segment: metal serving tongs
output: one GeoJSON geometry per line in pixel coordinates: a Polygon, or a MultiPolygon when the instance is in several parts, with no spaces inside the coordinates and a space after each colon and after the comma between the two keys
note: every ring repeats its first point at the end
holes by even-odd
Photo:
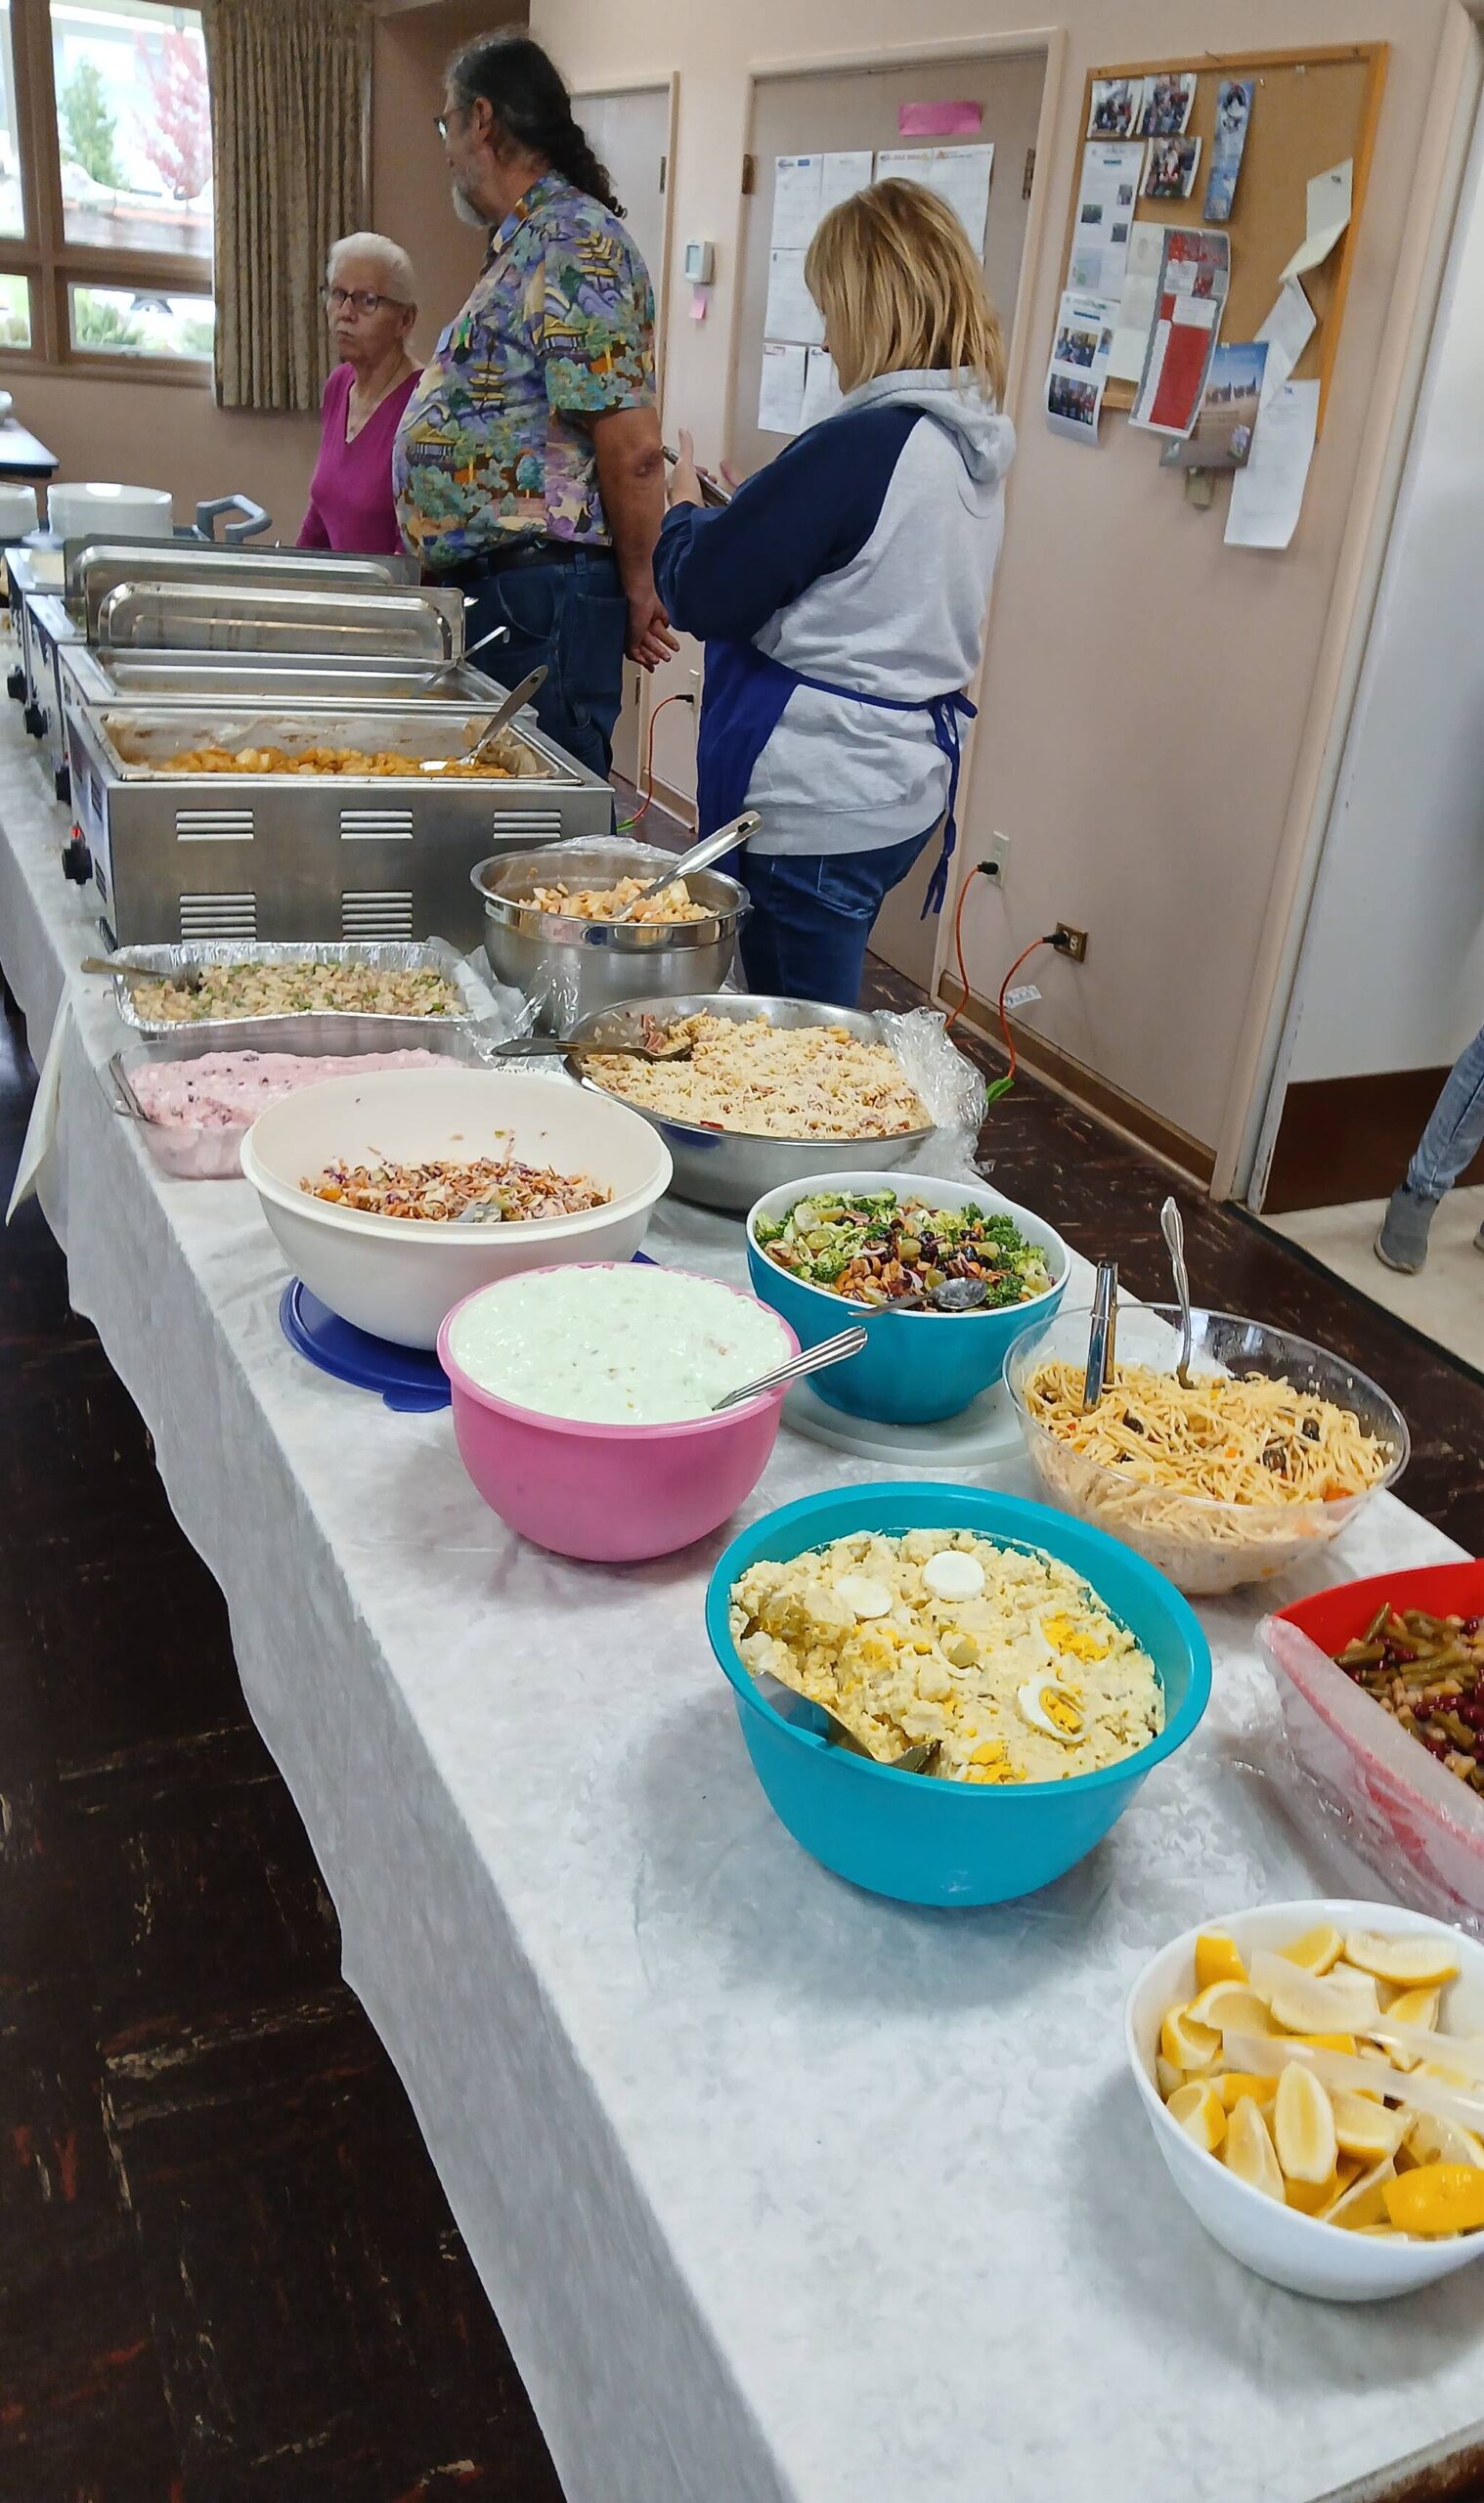
{"type": "Polygon", "coordinates": [[[514,717],[542,686],[547,675],[546,666],[540,666],[508,692],[472,747],[462,755],[452,759],[423,759],[418,768],[422,773],[436,774],[448,771],[452,767],[476,764],[514,717]]]}
{"type": "Polygon", "coordinates": [[[1174,1199],[1170,1196],[1162,1205],[1160,1215],[1161,1230],[1170,1255],[1175,1289],[1181,1316],[1181,1354],[1175,1377],[1182,1387],[1191,1387],[1190,1365],[1193,1342],[1193,1324],[1189,1280],[1184,1253],[1183,1227],[1181,1216],[1174,1199]]]}
{"type": "Polygon", "coordinates": [[[614,920],[619,923],[632,921],[643,906],[691,874],[700,872],[731,851],[746,843],[764,820],[757,812],[745,812],[696,844],[674,860],[663,873],[649,881],[614,920]]]}
{"type": "Polygon", "coordinates": [[[1113,1379],[1115,1365],[1117,1262],[1104,1260],[1097,1267],[1082,1405],[1084,1415],[1095,1408],[1113,1379]]]}

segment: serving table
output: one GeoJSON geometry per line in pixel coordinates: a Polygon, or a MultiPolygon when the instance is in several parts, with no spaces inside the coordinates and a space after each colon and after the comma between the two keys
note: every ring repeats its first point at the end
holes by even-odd
{"type": "MultiPolygon", "coordinates": [[[[344,1968],[401,2072],[455,2213],[524,2377],[571,2503],[1239,2503],[1420,2494],[1429,2464],[1484,2443],[1476,2355],[1481,2277],[1471,2270],[1402,2305],[1328,2307],[1267,2287],[1208,2242],[1165,2175],[1122,2063],[1121,1999],[1156,1947],[1203,1915],[1327,1886],[1261,1753],[1275,1707],[1253,1646],[1254,1597],[1200,1605],[1216,1657],[1214,1702],[1197,1738],[1152,1778],[1104,1846],[1044,1895],[997,1910],[932,1913],[866,1898],[824,1872],[794,1846],[759,1791],[701,1626],[702,1590],[718,1546],[624,1571],[579,1566],[524,1547],[480,1504],[458,1462],[449,1415],[402,1416],[310,1369],[279,1332],[283,1265],[248,1186],[165,1180],[97,1081],[118,1031],[101,988],[70,977],[96,937],[86,899],[61,875],[62,818],[20,728],[0,723],[0,960],[55,1096],[57,1124],[39,1194],[69,1263],[70,1291],[145,1417],[177,1518],[225,1590],[246,1699],[302,1814],[342,1925],[344,1968]]],[[[1458,1551],[1394,1498],[1380,1497],[1312,1581],[1439,1560],[1458,1551]]],[[[783,1432],[753,1508],[891,1472],[783,1432]]],[[[646,1248],[738,1280],[741,1228],[713,1214],[667,1206],[646,1248]]],[[[993,1481],[1031,1492],[1020,1463],[993,1481]]]]}

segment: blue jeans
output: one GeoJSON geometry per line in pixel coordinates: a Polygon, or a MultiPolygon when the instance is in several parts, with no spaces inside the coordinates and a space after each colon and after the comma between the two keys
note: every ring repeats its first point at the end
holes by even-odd
{"type": "Polygon", "coordinates": [[[502,623],[509,629],[507,638],[476,662],[510,687],[541,664],[549,672],[535,700],[536,718],[545,733],[602,779],[610,771],[612,735],[621,706],[628,609],[615,559],[606,549],[580,550],[573,559],[506,566],[489,574],[464,577],[464,586],[473,603],[465,624],[470,644],[502,623]]]}
{"type": "Polygon", "coordinates": [[[753,908],[742,923],[740,950],[748,988],[755,993],[814,1000],[853,1008],[859,993],[869,934],[885,897],[908,874],[936,829],[888,848],[821,856],[757,855],[745,850],[728,862],[747,888],[753,908]]]}
{"type": "Polygon", "coordinates": [[[1484,1032],[1482,1029],[1461,1055],[1446,1081],[1408,1168],[1406,1186],[1415,1196],[1437,1202],[1451,1189],[1484,1142],[1484,1032]]]}

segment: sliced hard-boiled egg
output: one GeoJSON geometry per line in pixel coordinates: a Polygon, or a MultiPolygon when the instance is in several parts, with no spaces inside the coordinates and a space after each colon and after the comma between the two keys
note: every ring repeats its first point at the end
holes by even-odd
{"type": "Polygon", "coordinates": [[[1054,1677],[1036,1676],[1018,1689],[1017,1701],[1022,1714],[1029,1726],[1067,1744],[1076,1743],[1083,1736],[1084,1723],[1082,1712],[1074,1699],[1058,1686],[1054,1677]]]}
{"type": "Polygon", "coordinates": [[[1246,1968],[1234,1941],[1224,1933],[1208,1932],[1198,1935],[1195,1950],[1195,1975],[1197,1992],[1202,1992],[1220,1981],[1233,1981],[1244,1984],[1247,1979],[1246,1968]]]}
{"type": "Polygon", "coordinates": [[[1221,2154],[1229,2169],[1251,2187],[1281,2204],[1285,2201],[1284,2179],[1266,2123],[1255,2102],[1245,2097],[1237,2104],[1229,2120],[1221,2154]]]}
{"type": "Polygon", "coordinates": [[[1280,1951],[1284,1957],[1313,1974],[1326,1974],[1343,1952],[1344,1943],[1337,1929],[1328,1924],[1322,1924],[1310,1930],[1280,1951]]]}
{"type": "Polygon", "coordinates": [[[837,1596],[858,1620],[871,1620],[887,1616],[893,1605],[892,1593],[883,1583],[866,1574],[849,1573],[841,1577],[835,1588],[837,1596]]]}
{"type": "Polygon", "coordinates": [[[1288,2062],[1282,2071],[1276,2095],[1273,2135],[1280,2165],[1288,2179],[1314,2185],[1326,2183],[1335,2172],[1337,2155],[1336,2130],[1331,2100],[1322,2083],[1298,2062],[1288,2062]]]}
{"type": "Polygon", "coordinates": [[[1353,1931],[1345,1941],[1345,1955],[1350,1964],[1385,1982],[1411,1987],[1439,1985],[1457,1975],[1460,1968],[1459,1957],[1444,1939],[1419,1932],[1398,1938],[1374,1932],[1353,1931]]]}
{"type": "Polygon", "coordinates": [[[1422,2235],[1445,2235],[1484,2228],[1484,2173],[1470,2165],[1440,2162],[1420,2166],[1386,2183],[1383,2194],[1386,2217],[1402,2232],[1422,2235]]]}
{"type": "Polygon", "coordinates": [[[1167,2107],[1172,2118],[1206,2153],[1214,2153],[1224,2138],[1228,2124],[1225,2110],[1210,2082],[1197,2081],[1181,2085],[1169,2097],[1167,2107]]]}
{"type": "Polygon", "coordinates": [[[1189,2007],[1176,2007],[1167,2013],[1161,2024],[1160,2049],[1167,2061],[1183,2072],[1202,2071],[1212,2067],[1220,2049],[1220,2038],[1217,2032],[1193,2021],[1189,2007]]]}
{"type": "Polygon", "coordinates": [[[933,1555],[923,1568],[923,1584],[934,1597],[952,1603],[971,1601],[982,1596],[985,1587],[985,1571],[976,1557],[957,1550],[943,1549],[933,1555]]]}

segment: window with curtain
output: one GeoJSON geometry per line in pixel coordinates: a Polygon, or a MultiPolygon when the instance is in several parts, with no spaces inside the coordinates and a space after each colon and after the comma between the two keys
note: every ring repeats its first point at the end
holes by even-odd
{"type": "Polygon", "coordinates": [[[162,375],[202,380],[211,373],[215,321],[212,276],[214,192],[211,108],[202,11],[158,0],[0,0],[0,365],[18,359],[69,370],[117,372],[121,359],[162,375]]]}

